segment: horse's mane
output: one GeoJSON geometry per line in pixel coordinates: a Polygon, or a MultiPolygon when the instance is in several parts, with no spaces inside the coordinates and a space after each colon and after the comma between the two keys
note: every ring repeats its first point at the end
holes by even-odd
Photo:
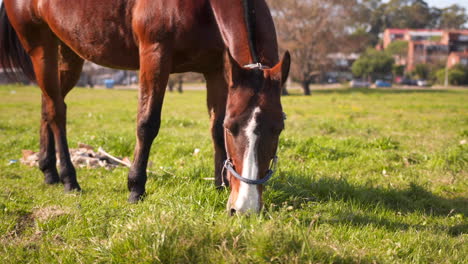
{"type": "Polygon", "coordinates": [[[252,59],[253,59],[252,63],[256,63],[259,62],[259,58],[258,58],[256,46],[256,18],[255,5],[252,0],[243,0],[244,11],[244,15],[245,23],[247,27],[248,38],[248,42],[252,59]]]}

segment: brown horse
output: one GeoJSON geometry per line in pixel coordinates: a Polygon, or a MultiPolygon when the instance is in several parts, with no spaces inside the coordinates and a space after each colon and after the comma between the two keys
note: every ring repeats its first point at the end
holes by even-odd
{"type": "Polygon", "coordinates": [[[261,207],[262,178],[271,176],[269,166],[276,153],[279,135],[284,126],[280,95],[281,87],[289,72],[290,58],[288,52],[279,63],[275,28],[268,8],[264,0],[136,0],[4,0],[0,13],[0,63],[11,72],[19,69],[28,76],[35,79],[42,92],[42,113],[40,135],[40,169],[44,172],[46,184],[62,182],[67,190],[80,190],[75,170],[70,159],[66,136],[66,106],[63,100],[79,79],[84,59],[106,66],[124,69],[139,70],[140,78],[139,102],[136,133],[137,139],[133,162],[128,176],[129,202],[136,202],[144,196],[147,177],[146,171],[151,145],[159,130],[161,109],[168,79],[171,73],[192,71],[204,74],[207,82],[207,102],[211,120],[211,129],[215,153],[215,183],[218,187],[230,182],[231,192],[227,208],[233,212],[259,211],[261,207]],[[56,167],[56,151],[60,159],[60,172],[56,167]]]}

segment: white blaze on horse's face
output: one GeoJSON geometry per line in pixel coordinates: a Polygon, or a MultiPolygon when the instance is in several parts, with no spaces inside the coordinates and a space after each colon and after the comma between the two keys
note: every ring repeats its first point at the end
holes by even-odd
{"type": "MultiPolygon", "coordinates": [[[[256,107],[253,112],[244,131],[245,135],[248,140],[243,160],[243,167],[241,176],[247,179],[257,180],[259,171],[258,161],[257,156],[258,158],[258,134],[254,133],[258,125],[256,117],[260,112],[260,108],[256,107]]],[[[258,186],[240,182],[240,184],[237,199],[231,208],[240,213],[257,212],[260,210],[261,206],[260,195],[258,186]]]]}

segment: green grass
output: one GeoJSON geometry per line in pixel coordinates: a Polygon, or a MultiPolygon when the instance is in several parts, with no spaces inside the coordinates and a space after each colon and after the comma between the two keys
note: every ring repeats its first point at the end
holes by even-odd
{"type": "MultiPolygon", "coordinates": [[[[77,169],[79,181],[83,189],[82,193],[64,194],[62,186],[45,186],[40,170],[16,163],[8,166],[9,159],[20,159],[22,149],[38,150],[38,132],[40,112],[40,91],[32,87],[2,86],[0,92],[0,263],[245,263],[468,263],[468,179],[467,175],[468,145],[459,142],[468,139],[468,91],[325,90],[308,97],[294,95],[282,99],[287,116],[286,129],[281,137],[279,171],[267,185],[264,195],[265,209],[260,215],[248,217],[228,217],[224,209],[229,193],[215,191],[213,183],[202,179],[213,176],[212,149],[204,91],[189,91],[182,94],[167,94],[163,111],[162,127],[151,152],[151,167],[156,173],[149,176],[147,200],[136,205],[127,204],[126,169],[77,169]],[[192,155],[195,148],[202,150],[197,156],[192,155]]],[[[68,97],[68,137],[71,148],[82,142],[104,149],[118,156],[132,156],[135,138],[136,91],[122,91],[75,89],[68,97]]]]}

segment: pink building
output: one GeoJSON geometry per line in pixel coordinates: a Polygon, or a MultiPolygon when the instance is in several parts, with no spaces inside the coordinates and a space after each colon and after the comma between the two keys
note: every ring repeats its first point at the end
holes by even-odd
{"type": "Polygon", "coordinates": [[[447,62],[447,67],[450,68],[458,64],[460,64],[464,66],[468,66],[468,51],[464,51],[466,52],[452,52],[449,56],[447,62]]]}
{"type": "Polygon", "coordinates": [[[408,53],[406,58],[396,58],[396,64],[405,65],[407,73],[414,70],[415,66],[419,64],[433,63],[436,64],[445,64],[450,54],[453,52],[459,53],[468,52],[468,30],[450,30],[428,29],[386,29],[383,35],[383,48],[385,49],[393,42],[397,40],[403,40],[408,42],[408,53]]]}

